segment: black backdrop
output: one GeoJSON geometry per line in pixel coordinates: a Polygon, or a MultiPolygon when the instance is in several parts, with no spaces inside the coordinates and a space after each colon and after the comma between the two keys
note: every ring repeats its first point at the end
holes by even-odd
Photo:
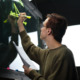
{"type": "Polygon", "coordinates": [[[73,25],[80,24],[80,0],[32,0],[32,3],[35,4],[35,5],[41,12],[45,20],[45,15],[48,13],[52,13],[52,12],[60,14],[66,17],[68,20],[69,25],[73,25]]]}

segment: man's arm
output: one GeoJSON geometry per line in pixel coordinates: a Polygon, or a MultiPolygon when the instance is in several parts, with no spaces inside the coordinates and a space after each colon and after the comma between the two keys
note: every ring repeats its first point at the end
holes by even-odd
{"type": "Polygon", "coordinates": [[[30,79],[35,80],[46,80],[42,75],[35,70],[32,69],[27,67],[28,66],[23,65],[25,75],[27,75],[30,79]]]}

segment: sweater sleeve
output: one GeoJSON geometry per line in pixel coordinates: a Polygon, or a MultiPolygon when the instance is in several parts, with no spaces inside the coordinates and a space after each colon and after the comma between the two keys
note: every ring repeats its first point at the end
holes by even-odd
{"type": "Polygon", "coordinates": [[[20,33],[22,44],[23,47],[25,51],[31,59],[39,64],[40,64],[41,60],[43,60],[44,56],[47,51],[48,50],[44,50],[36,46],[31,42],[30,38],[27,34],[25,30],[20,33]]]}
{"type": "Polygon", "coordinates": [[[33,80],[46,80],[42,75],[34,70],[32,70],[29,74],[28,76],[33,80]]]}

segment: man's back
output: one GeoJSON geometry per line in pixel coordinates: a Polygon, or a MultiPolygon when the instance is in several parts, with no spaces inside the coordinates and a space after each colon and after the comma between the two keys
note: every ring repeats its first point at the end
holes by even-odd
{"type": "Polygon", "coordinates": [[[50,51],[46,54],[44,55],[47,56],[42,59],[41,68],[41,74],[44,75],[45,79],[52,80],[60,80],[58,79],[65,80],[78,80],[77,77],[78,76],[77,73],[75,66],[74,59],[71,51],[64,45],[63,45],[60,47],[55,49],[49,50],[50,51]]]}

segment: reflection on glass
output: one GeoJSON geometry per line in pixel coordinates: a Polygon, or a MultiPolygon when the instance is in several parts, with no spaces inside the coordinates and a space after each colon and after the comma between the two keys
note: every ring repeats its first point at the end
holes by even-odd
{"type": "Polygon", "coordinates": [[[0,68],[5,68],[9,67],[9,66],[14,59],[16,58],[17,54],[17,53],[12,43],[12,41],[15,41],[18,46],[19,41],[18,43],[18,35],[19,31],[18,33],[17,23],[16,23],[18,18],[13,16],[14,17],[9,16],[11,12],[15,13],[16,15],[16,13],[19,14],[21,12],[26,12],[27,14],[27,15],[31,16],[31,19],[29,20],[24,21],[28,23],[25,25],[24,23],[26,31],[28,32],[32,32],[37,31],[37,27],[39,23],[39,18],[37,17],[38,18],[34,18],[34,17],[28,10],[30,9],[25,8],[22,1],[20,0],[20,3],[19,1],[17,2],[18,1],[8,0],[0,0],[0,68]],[[9,38],[11,35],[11,39],[9,42],[9,38]]]}

